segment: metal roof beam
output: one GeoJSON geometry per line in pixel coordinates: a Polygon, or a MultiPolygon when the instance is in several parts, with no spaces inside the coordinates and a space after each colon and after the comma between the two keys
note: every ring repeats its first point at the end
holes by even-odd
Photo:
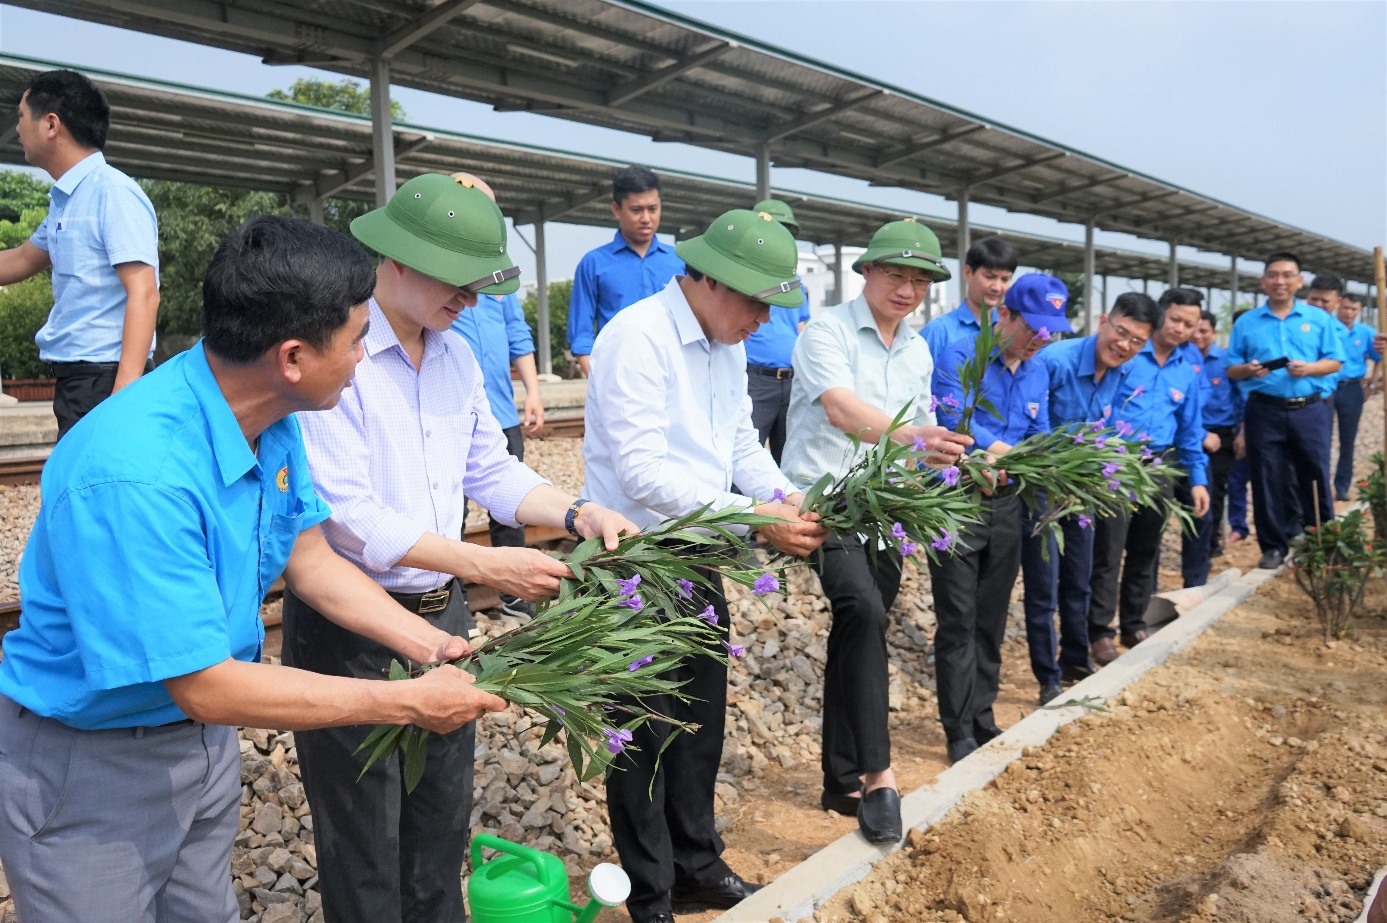
{"type": "Polygon", "coordinates": [[[1091,214],[1097,216],[1124,209],[1137,207],[1141,205],[1183,194],[1180,189],[1170,189],[1129,200],[1108,204],[1096,210],[1091,214]]]}
{"type": "Polygon", "coordinates": [[[877,169],[882,169],[912,158],[916,156],[965,137],[988,129],[988,125],[976,124],[937,135],[928,141],[919,144],[896,148],[877,159],[873,165],[877,169]]]}
{"type": "Polygon", "coordinates": [[[393,30],[381,39],[377,49],[377,56],[390,59],[408,47],[441,27],[471,7],[476,5],[481,0],[443,0],[439,4],[411,21],[393,30]]]}
{"type": "Polygon", "coordinates": [[[584,192],[544,201],[532,207],[514,212],[511,216],[513,223],[521,225],[530,224],[540,221],[552,221],[594,202],[610,197],[611,189],[609,184],[594,185],[584,192]]]}
{"type": "Polygon", "coordinates": [[[676,61],[672,64],[645,76],[637,76],[615,88],[608,94],[607,105],[616,108],[677,78],[690,71],[703,66],[736,46],[735,42],[719,42],[698,53],[676,61]]]}
{"type": "Polygon", "coordinates": [[[1058,198],[1063,198],[1075,193],[1086,191],[1128,178],[1131,174],[1124,172],[1120,172],[1102,178],[1059,188],[1048,193],[1030,198],[1031,203],[1036,204],[1058,198]]]}
{"type": "Polygon", "coordinates": [[[804,115],[799,118],[774,126],[758,139],[763,144],[768,144],[827,120],[854,108],[871,99],[884,95],[884,90],[870,90],[854,97],[804,115]]]}
{"type": "MultiPolygon", "coordinates": [[[[375,171],[375,163],[373,157],[368,157],[358,164],[304,181],[310,188],[298,187],[293,196],[294,203],[305,204],[315,199],[327,198],[344,190],[358,182],[374,175],[375,171]]],[[[397,163],[412,154],[431,144],[435,139],[430,135],[425,135],[411,142],[395,148],[395,158],[397,163]]]]}
{"type": "Polygon", "coordinates": [[[1011,174],[1024,171],[1043,164],[1068,157],[1068,151],[1054,151],[1043,155],[1031,158],[1010,166],[1000,168],[986,173],[969,175],[966,179],[967,186],[981,185],[1011,174]]]}

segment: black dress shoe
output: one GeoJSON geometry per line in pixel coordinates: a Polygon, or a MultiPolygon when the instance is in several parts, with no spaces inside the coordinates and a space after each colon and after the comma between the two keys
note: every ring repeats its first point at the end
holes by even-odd
{"type": "Polygon", "coordinates": [[[671,899],[675,913],[694,913],[711,908],[722,909],[729,909],[744,899],[762,888],[762,885],[747,882],[734,873],[730,873],[725,877],[712,883],[685,888],[677,886],[671,891],[671,899]]]}
{"type": "Polygon", "coordinates": [[[899,794],[895,789],[883,787],[864,793],[858,815],[859,827],[865,839],[872,844],[893,844],[899,842],[902,836],[902,825],[899,794]]]}
{"type": "Polygon", "coordinates": [[[1092,676],[1096,671],[1092,665],[1082,665],[1066,664],[1061,667],[1063,682],[1071,684],[1080,682],[1092,676]]]}
{"type": "Polygon", "coordinates": [[[824,791],[821,796],[821,806],[824,810],[834,812],[846,816],[853,817],[857,816],[859,807],[861,803],[861,797],[824,791]]]}
{"type": "Polygon", "coordinates": [[[628,911],[633,923],[675,923],[672,913],[668,911],[641,912],[632,910],[628,907],[628,911]]]}
{"type": "Polygon", "coordinates": [[[1145,629],[1140,629],[1130,634],[1122,633],[1121,642],[1123,646],[1130,649],[1145,641],[1149,636],[1149,632],[1145,629]]]}
{"type": "Polygon", "coordinates": [[[979,744],[976,739],[970,737],[947,743],[947,753],[950,764],[955,764],[979,748],[979,744]]]}
{"type": "Polygon", "coordinates": [[[974,739],[979,747],[984,746],[992,740],[998,737],[1004,732],[994,724],[987,726],[979,726],[975,724],[974,729],[974,739]]]}
{"type": "Polygon", "coordinates": [[[1264,552],[1258,564],[1259,569],[1275,570],[1282,566],[1285,560],[1285,553],[1274,549],[1264,552]]]}
{"type": "Polygon", "coordinates": [[[1039,693],[1038,700],[1039,705],[1046,705],[1063,694],[1063,689],[1061,685],[1057,684],[1042,686],[1039,693]]]}

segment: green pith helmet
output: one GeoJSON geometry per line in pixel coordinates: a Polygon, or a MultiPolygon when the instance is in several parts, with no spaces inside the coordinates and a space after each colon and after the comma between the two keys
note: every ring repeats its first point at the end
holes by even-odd
{"type": "Polygon", "coordinates": [[[768,213],[737,209],[725,213],[713,221],[703,235],[675,244],[676,253],[692,268],[738,292],[776,306],[799,307],[805,299],[797,276],[798,252],[793,236],[768,213]]]}
{"type": "Polygon", "coordinates": [[[861,274],[863,265],[879,262],[918,268],[927,271],[935,282],[947,281],[952,276],[942,263],[941,248],[937,237],[933,231],[913,218],[906,218],[888,223],[875,232],[866,251],[853,264],[852,268],[861,274]]]}
{"type": "Polygon", "coordinates": [[[457,181],[443,174],[422,174],[403,184],[386,205],[356,218],[350,225],[351,234],[365,246],[426,276],[454,286],[470,286],[490,277],[491,282],[474,290],[479,293],[499,295],[514,293],[519,287],[519,271],[507,254],[507,236],[503,216],[493,200],[469,182],[457,181]]]}
{"type": "Polygon", "coordinates": [[[786,203],[776,199],[766,199],[756,204],[752,210],[756,212],[767,212],[775,220],[787,228],[794,237],[798,238],[800,233],[800,227],[790,206],[786,203]]]}

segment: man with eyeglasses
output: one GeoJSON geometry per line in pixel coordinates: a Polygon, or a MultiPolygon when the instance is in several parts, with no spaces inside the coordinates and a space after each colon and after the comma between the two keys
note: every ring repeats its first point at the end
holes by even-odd
{"type": "MultiPolygon", "coordinates": [[[[561,526],[577,537],[604,536],[608,548],[637,527],[620,514],[560,491],[512,456],[487,401],[482,372],[467,346],[448,327],[483,294],[507,294],[517,289],[519,272],[506,252],[506,226],[497,205],[471,180],[426,173],[402,185],[387,205],[359,217],[351,225],[352,236],[381,256],[355,381],[332,410],[299,415],[314,485],[332,509],[323,529],[331,546],[378,582],[399,603],[450,634],[467,637],[474,624],[462,583],[482,583],[526,600],[554,594],[569,569],[539,550],[521,547],[483,547],[461,541],[467,495],[507,525],[561,526]]],[[[371,727],[361,725],[300,733],[296,739],[303,784],[313,812],[323,910],[334,921],[402,920],[459,923],[465,919],[459,882],[470,827],[475,729],[471,723],[450,734],[431,737],[423,779],[409,796],[402,795],[402,759],[382,760],[361,776],[367,754],[357,751],[371,727]]],[[[324,674],[379,679],[388,673],[393,652],[336,626],[293,592],[284,593],[283,663],[324,674]]]]}
{"type": "Polygon", "coordinates": [[[1268,300],[1239,319],[1234,325],[1227,355],[1228,376],[1239,383],[1245,398],[1244,432],[1251,478],[1257,538],[1262,552],[1259,568],[1276,569],[1283,564],[1296,533],[1289,519],[1289,493],[1298,492],[1305,527],[1334,518],[1330,463],[1332,412],[1330,402],[1346,355],[1339,320],[1325,311],[1295,299],[1303,283],[1299,257],[1287,251],[1277,251],[1268,256],[1261,283],[1268,300]],[[1288,460],[1296,474],[1292,483],[1285,476],[1288,460]]]}
{"type": "MultiPolygon", "coordinates": [[[[1050,386],[1050,420],[1053,428],[1099,421],[1112,422],[1130,360],[1145,346],[1160,322],[1160,310],[1154,301],[1144,294],[1131,292],[1118,296],[1109,312],[1100,318],[1098,333],[1053,344],[1040,352],[1038,358],[1048,371],[1050,386]]],[[[1060,695],[1060,682],[1079,682],[1094,673],[1089,647],[1089,616],[1095,535],[1088,515],[1075,514],[1061,520],[1064,538],[1064,555],[1059,554],[1055,541],[1047,536],[1030,539],[1038,545],[1034,553],[1027,552],[1024,574],[1027,596],[1059,615],[1058,662],[1046,672],[1053,682],[1042,681],[1041,702],[1060,695]],[[1038,554],[1039,542],[1048,544],[1048,556],[1038,554]]],[[[1031,647],[1034,670],[1038,647],[1031,647]]]]}
{"type": "MultiPolygon", "coordinates": [[[[908,422],[891,436],[900,443],[924,442],[926,460],[942,468],[952,464],[974,440],[938,425],[930,403],[933,363],[928,346],[904,321],[921,304],[932,282],[948,280],[935,233],[911,218],[884,224],[852,267],[865,278],[863,293],[854,300],[825,309],[807,325],[794,350],[795,376],[783,469],[797,488],[806,489],[828,472],[841,476],[866,449],[853,447],[849,434],[871,446],[886,432],[895,416],[909,404],[908,422]]],[[[890,548],[871,556],[857,535],[832,535],[810,562],[833,609],[824,682],[821,806],[856,818],[869,843],[894,843],[902,836],[899,795],[892,767],[888,721],[888,671],[886,637],[889,612],[899,590],[903,560],[890,548]]]]}

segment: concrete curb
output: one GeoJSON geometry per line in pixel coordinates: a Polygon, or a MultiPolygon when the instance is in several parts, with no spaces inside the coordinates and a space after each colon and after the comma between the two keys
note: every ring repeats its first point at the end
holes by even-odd
{"type": "MultiPolygon", "coordinates": [[[[1243,576],[1231,569],[1221,573],[1199,593],[1190,590],[1178,591],[1177,608],[1193,604],[1182,616],[1085,681],[1070,688],[1062,704],[1035,711],[969,757],[941,773],[934,782],[906,795],[902,800],[903,827],[924,830],[942,818],[968,794],[981,789],[1020,757],[1024,748],[1043,744],[1060,728],[1085,714],[1081,701],[1106,701],[1185,647],[1277,572],[1256,569],[1243,576]]],[[[764,923],[774,917],[791,923],[809,918],[818,906],[846,887],[864,879],[878,862],[900,846],[871,846],[856,831],[832,843],[716,919],[715,923],[764,923]]]]}

